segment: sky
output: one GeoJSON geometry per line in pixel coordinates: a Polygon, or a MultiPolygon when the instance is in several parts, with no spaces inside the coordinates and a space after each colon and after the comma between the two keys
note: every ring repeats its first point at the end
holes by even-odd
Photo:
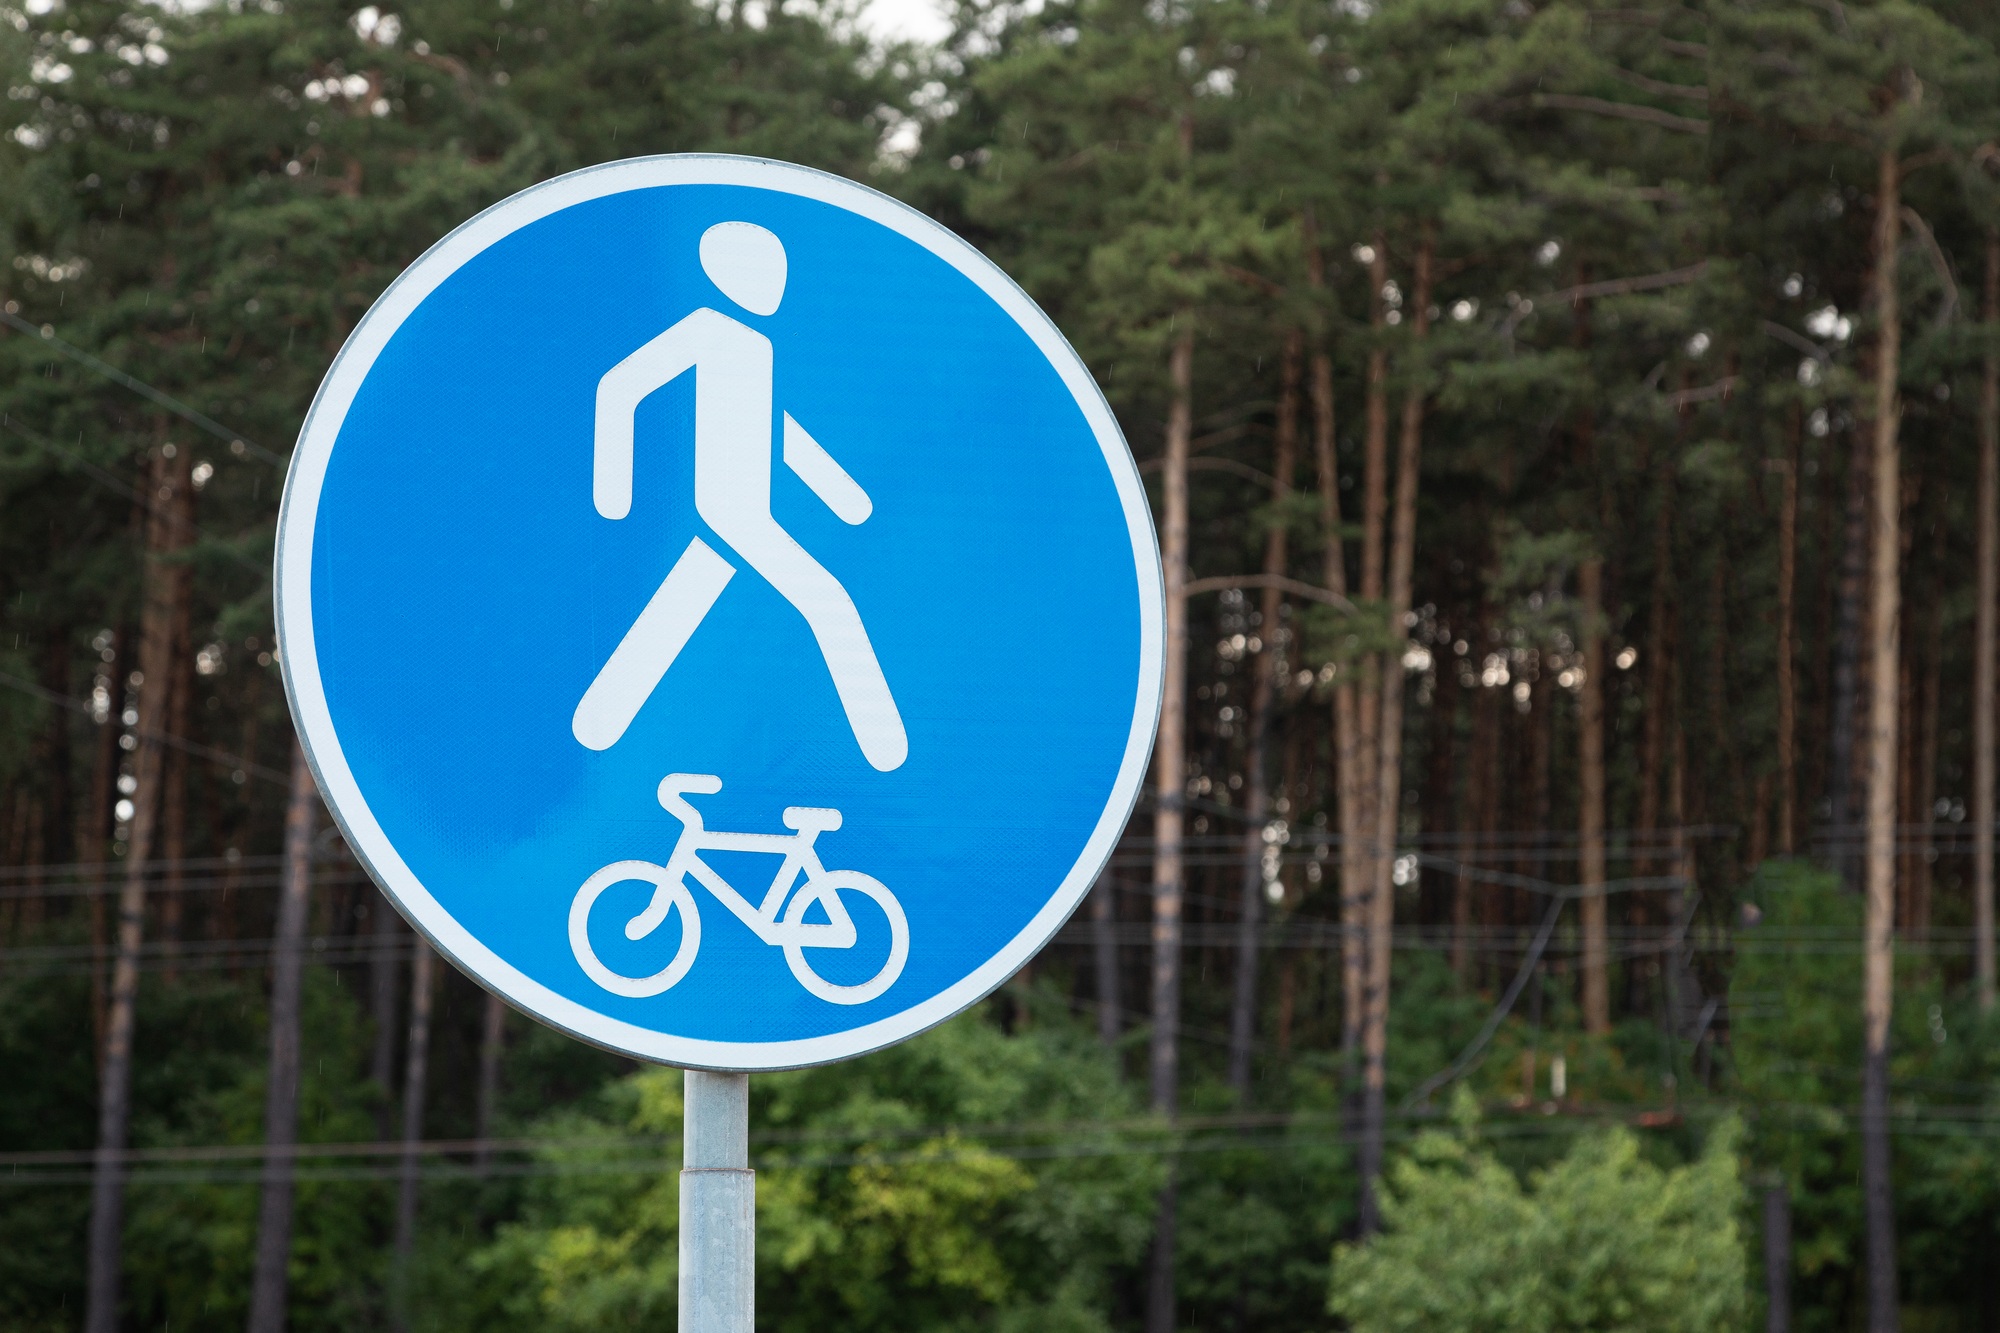
{"type": "Polygon", "coordinates": [[[948,26],[941,10],[934,0],[872,0],[863,11],[863,24],[872,35],[883,41],[906,40],[933,42],[941,40],[948,32],[948,26]]]}

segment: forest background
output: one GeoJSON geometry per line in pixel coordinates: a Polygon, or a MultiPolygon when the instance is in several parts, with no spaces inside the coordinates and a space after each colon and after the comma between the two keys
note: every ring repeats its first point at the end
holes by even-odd
{"type": "MultiPolygon", "coordinates": [[[[289,440],[342,337],[399,268],[479,207],[562,170],[637,153],[721,149],[819,165],[902,197],[980,245],[1050,310],[1109,392],[1157,502],[1174,636],[1155,785],[1085,913],[981,1010],[903,1047],[839,1067],[755,1079],[760,1321],[769,1328],[1966,1329],[2000,1325],[2000,1031],[1991,1015],[1996,455],[2000,434],[2000,12],[1975,3],[1722,0],[1692,6],[1472,0],[1077,0],[961,6],[940,48],[871,46],[849,12],[734,0],[422,0],[390,10],[307,0],[164,7],[127,0],[0,0],[0,1167],[0,1328],[643,1328],[672,1322],[679,1085],[515,1017],[412,940],[319,816],[295,760],[269,625],[272,523],[289,440]]],[[[1080,633],[1050,589],[1048,670],[1080,633]]],[[[451,690],[453,644],[412,644],[451,690]]]]}

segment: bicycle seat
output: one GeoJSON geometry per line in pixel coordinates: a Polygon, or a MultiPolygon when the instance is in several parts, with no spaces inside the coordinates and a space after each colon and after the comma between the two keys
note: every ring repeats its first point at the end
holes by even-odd
{"type": "Polygon", "coordinates": [[[715,775],[676,773],[667,775],[661,782],[657,790],[657,798],[663,808],[677,817],[690,829],[698,831],[703,827],[700,813],[682,797],[689,794],[712,794],[721,790],[721,779],[715,775]]]}
{"type": "Polygon", "coordinates": [[[842,826],[842,816],[840,811],[828,808],[802,807],[785,807],[781,817],[784,824],[795,831],[804,832],[809,831],[820,832],[836,830],[842,826]]]}

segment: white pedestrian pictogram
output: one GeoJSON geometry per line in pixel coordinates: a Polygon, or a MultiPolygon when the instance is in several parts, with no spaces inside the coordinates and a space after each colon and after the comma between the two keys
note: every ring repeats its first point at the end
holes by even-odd
{"type": "MultiPolygon", "coordinates": [[[[841,583],[798,544],[771,514],[774,349],[770,338],[728,314],[702,307],[616,364],[599,382],[596,399],[593,491],[596,510],[608,519],[624,519],[632,503],[634,415],[642,400],[690,369],[696,373],[694,496],[696,512],[724,545],[799,610],[815,638],[863,756],[879,772],[897,769],[909,753],[904,725],[855,604],[841,583]]],[[[606,750],[621,738],[737,570],[699,536],[690,543],[583,695],[571,723],[576,740],[594,750],[606,750]]],[[[726,297],[753,315],[770,316],[781,304],[787,276],[787,257],[778,236],[755,223],[726,222],[707,229],[698,246],[703,270],[726,297]]],[[[853,479],[787,411],[783,416],[782,459],[837,517],[852,526],[868,519],[873,502],[853,479]]]]}

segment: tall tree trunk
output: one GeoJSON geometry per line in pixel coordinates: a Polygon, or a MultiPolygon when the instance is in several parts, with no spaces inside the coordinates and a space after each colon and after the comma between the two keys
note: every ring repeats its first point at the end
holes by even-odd
{"type": "MultiPolygon", "coordinates": [[[[76,858],[69,851],[71,810],[69,803],[71,783],[70,718],[64,710],[52,709],[47,727],[34,743],[33,763],[45,775],[43,799],[35,801],[26,861],[32,868],[21,884],[24,894],[17,906],[15,920],[21,940],[30,940],[39,931],[48,902],[39,891],[46,885],[45,865],[68,863],[76,858]]],[[[50,629],[43,656],[41,673],[44,688],[64,696],[71,692],[71,629],[65,625],[50,629]]]]}
{"type": "MultiPolygon", "coordinates": [[[[1543,839],[1553,820],[1553,779],[1555,712],[1554,708],[1555,674],[1549,667],[1546,654],[1538,651],[1535,675],[1529,683],[1530,697],[1526,714],[1519,714],[1527,748],[1526,816],[1519,827],[1534,834],[1534,841],[1522,866],[1527,876],[1548,883],[1548,843],[1543,839]]],[[[1533,900],[1523,889],[1519,902],[1523,909],[1522,924],[1527,925],[1535,919],[1533,900]]]]}
{"type": "MultiPolygon", "coordinates": [[[[7,821],[9,834],[5,848],[6,864],[11,867],[25,867],[27,863],[28,832],[30,821],[38,816],[33,809],[34,802],[25,784],[17,784],[7,793],[10,799],[0,800],[0,807],[11,806],[11,816],[7,821]]],[[[0,890],[0,946],[20,942],[13,929],[15,917],[22,903],[13,897],[11,881],[0,880],[9,886],[0,890]]]]}
{"type": "MultiPolygon", "coordinates": [[[[232,942],[239,938],[238,920],[244,862],[240,847],[232,846],[224,871],[220,890],[212,906],[210,924],[211,938],[232,942]]],[[[261,699],[266,680],[266,669],[253,666],[247,672],[240,705],[244,720],[239,744],[242,755],[253,758],[257,755],[261,731],[261,699]]],[[[252,829],[254,816],[248,802],[241,801],[239,788],[238,810],[232,835],[238,842],[247,842],[252,829]]],[[[378,1137],[387,1139],[388,1123],[382,1120],[378,1137]]],[[[235,976],[234,962],[227,966],[227,975],[235,976]]],[[[247,646],[254,647],[256,640],[252,639],[247,646]]]]}
{"type": "Polygon", "coordinates": [[[1779,515],[1776,653],[1778,804],[1776,848],[1779,855],[1790,856],[1796,851],[1797,784],[1795,668],[1793,646],[1798,535],[1797,529],[1801,451],[1801,410],[1796,404],[1790,409],[1787,427],[1787,455],[1781,467],[1782,488],[1779,515]]]}
{"type": "MultiPolygon", "coordinates": [[[[1582,679],[1578,695],[1578,809],[1582,1000],[1586,1030],[1596,1035],[1609,1032],[1608,921],[1603,886],[1608,878],[1605,841],[1606,801],[1604,694],[1607,672],[1604,649],[1604,560],[1594,549],[1578,569],[1582,679]]],[[[1576,431],[1576,463],[1593,476],[1601,471],[1595,456],[1594,414],[1588,403],[1580,410],[1576,431]]],[[[1591,307],[1586,299],[1573,301],[1574,343],[1580,354],[1588,351],[1592,334],[1591,307]]],[[[1612,519],[1609,487],[1599,483],[1600,532],[1608,539],[1612,519]]],[[[1578,264],[1577,286],[1588,282],[1588,267],[1578,264]]]]}
{"type": "Polygon", "coordinates": [[[1872,560],[1869,572],[1870,706],[1868,715],[1864,1019],[1865,1033],[1862,1110],[1863,1172],[1870,1333],[1895,1333],[1899,1321],[1888,1112],[1888,1058],[1893,999],[1895,890],[1897,703],[1900,601],[1899,315],[1896,262],[1900,220],[1900,165],[1893,149],[1880,154],[1877,197],[1874,310],[1877,322],[1872,442],[1872,560]]]}
{"type": "Polygon", "coordinates": [[[127,837],[127,853],[118,905],[117,941],[107,1005],[101,1064],[98,1136],[89,1227],[85,1333],[115,1333],[119,1317],[123,1209],[140,950],[143,934],[147,876],[158,828],[166,717],[180,582],[187,577],[188,567],[176,558],[191,534],[178,519],[173,502],[178,489],[189,486],[189,450],[169,459],[162,448],[150,458],[148,487],[155,498],[147,527],[145,585],[138,662],[140,672],[132,818],[127,837]]]}
{"type": "Polygon", "coordinates": [[[1292,1047],[1292,1036],[1295,1013],[1298,960],[1294,953],[1287,951],[1280,962],[1275,1039],[1277,1053],[1281,1060],[1289,1055],[1292,1047]]]}
{"type": "Polygon", "coordinates": [[[1100,1041],[1108,1047],[1115,1045],[1123,1030],[1122,997],[1117,920],[1116,881],[1108,867],[1098,880],[1091,896],[1091,915],[1097,1000],[1097,1025],[1100,1041]]]}
{"type": "MultiPolygon", "coordinates": [[[[1896,904],[1891,928],[1901,937],[1913,938],[1920,890],[1917,867],[1920,851],[1913,827],[1919,823],[1918,773],[1922,701],[1919,668],[1921,653],[1918,627],[1913,617],[1899,614],[1896,694],[1897,742],[1895,754],[1896,904]]],[[[1920,466],[1911,467],[1907,485],[1899,485],[1899,517],[1897,527],[1899,581],[1917,574],[1912,549],[1921,512],[1919,503],[1925,477],[1920,466]]]]}
{"type": "Polygon", "coordinates": [[[1771,856],[1769,832],[1771,818],[1772,774],[1760,772],[1753,783],[1747,844],[1743,873],[1747,876],[1771,856]]]}
{"type": "MultiPolygon", "coordinates": [[[[11,793],[12,812],[6,849],[7,865],[25,870],[31,865],[30,828],[39,824],[39,804],[24,784],[16,786],[11,793]]],[[[0,889],[0,946],[17,944],[25,940],[25,926],[17,932],[16,925],[25,908],[27,889],[31,882],[24,873],[22,878],[0,889]]]]}
{"type": "Polygon", "coordinates": [[[1640,789],[1634,835],[1641,849],[1634,868],[1639,875],[1649,874],[1653,862],[1652,843],[1658,834],[1661,797],[1659,781],[1664,771],[1668,716],[1672,702],[1668,684],[1671,679],[1670,619],[1675,588],[1673,526],[1677,468],[1671,458],[1662,461],[1657,486],[1652,558],[1654,564],[1644,665],[1646,676],[1640,764],[1640,789]]]}
{"type": "Polygon", "coordinates": [[[1766,1333],[1792,1333],[1791,1294],[1793,1259],[1792,1221],[1788,1185],[1782,1180],[1765,1187],[1763,1199],[1763,1249],[1767,1303],[1766,1308],[1766,1333]]]}
{"type": "MultiPolygon", "coordinates": [[[[1917,768],[1915,790],[1919,832],[1914,865],[1911,928],[1921,940],[1928,942],[1933,920],[1933,875],[1936,787],[1939,752],[1940,703],[1943,649],[1942,598],[1931,597],[1924,611],[1925,627],[1922,635],[1923,671],[1920,690],[1921,708],[1918,718],[1917,768]]],[[[1944,568],[1945,524],[1939,523],[1934,526],[1935,568],[1944,568]]]]}
{"type": "Polygon", "coordinates": [[[285,1323],[293,1207],[294,1165],[301,1069],[301,1001],[303,954],[311,880],[311,859],[317,790],[302,748],[294,742],[290,797],[285,826],[283,880],[276,921],[269,1020],[269,1057],[264,1135],[265,1151],[259,1221],[247,1333],[282,1333],[285,1323]]]}
{"type": "Polygon", "coordinates": [[[1705,757],[1708,776],[1703,785],[1704,796],[1722,809],[1740,810],[1743,796],[1733,752],[1732,727],[1727,688],[1727,651],[1731,639],[1728,613],[1727,580],[1732,564],[1727,535],[1734,527],[1734,505],[1726,505],[1712,546],[1707,620],[1709,625],[1707,685],[1709,741],[1705,757]]]}
{"type": "MultiPolygon", "coordinates": [[[[1644,671],[1644,710],[1640,742],[1639,783],[1631,873],[1641,877],[1654,873],[1662,862],[1658,846],[1662,800],[1661,782],[1668,769],[1668,750],[1678,702],[1676,656],[1674,525],[1679,466],[1674,452],[1664,455],[1656,470],[1651,592],[1646,643],[1639,663],[1644,671]]],[[[1662,922],[1662,904],[1639,894],[1626,896],[1625,913],[1628,928],[1638,936],[1662,922]]],[[[1635,964],[1627,969],[1628,1004],[1637,1009],[1648,976],[1672,965],[1666,958],[1656,958],[1648,969],[1635,964]]]]}
{"type": "Polygon", "coordinates": [[[1433,286],[1434,224],[1424,223],[1415,260],[1410,335],[1411,361],[1399,425],[1394,509],[1389,544],[1385,611],[1393,644],[1381,655],[1374,836],[1369,878],[1368,953],[1366,961],[1362,1136],[1357,1166],[1362,1181],[1358,1227],[1364,1237],[1379,1229],[1381,1217],[1376,1183],[1382,1168],[1386,1122],[1386,1061],[1391,982],[1395,898],[1394,867],[1402,789],[1401,756],[1406,687],[1400,645],[1407,632],[1405,621],[1412,606],[1416,516],[1427,376],[1421,357],[1428,330],[1433,286]]]}
{"type": "MultiPolygon", "coordinates": [[[[42,743],[44,769],[50,776],[46,803],[43,807],[42,864],[66,864],[79,858],[73,839],[71,719],[61,710],[53,710],[42,743]]],[[[52,631],[43,662],[44,687],[62,695],[72,692],[72,630],[66,625],[52,631]]],[[[38,926],[48,908],[44,898],[32,897],[23,905],[24,925],[38,926]]]]}
{"type": "MultiPolygon", "coordinates": [[[[1459,661],[1448,640],[1441,643],[1434,657],[1432,691],[1427,727],[1425,771],[1419,809],[1419,827],[1427,833],[1456,831],[1464,827],[1457,814],[1457,772],[1462,758],[1458,741],[1459,707],[1462,688],[1459,661]]],[[[1420,880],[1418,919],[1432,948],[1446,945],[1456,877],[1426,876],[1420,880]]],[[[1469,607],[1454,609],[1446,627],[1461,626],[1471,614],[1469,607]]]]}
{"type": "Polygon", "coordinates": [[[1098,992],[1098,1040],[1108,1047],[1115,1045],[1124,1028],[1124,985],[1118,976],[1118,884],[1108,866],[1090,890],[1090,948],[1098,992]]]}
{"type": "MultiPolygon", "coordinates": [[[[1360,976],[1354,961],[1359,945],[1351,896],[1354,888],[1355,804],[1358,797],[1358,698],[1353,665],[1343,663],[1334,681],[1332,714],[1335,801],[1341,834],[1339,879],[1343,997],[1342,1024],[1344,1051],[1351,1051],[1352,1015],[1358,1013],[1358,987],[1349,984],[1360,976]]],[[[1313,411],[1313,441],[1319,488],[1323,582],[1329,591],[1344,598],[1349,592],[1341,524],[1335,430],[1336,422],[1331,355],[1317,339],[1310,360],[1310,394],[1313,411]]],[[[1309,287],[1317,294],[1325,292],[1324,257],[1319,247],[1314,214],[1309,208],[1304,215],[1305,245],[1309,287]]]]}
{"type": "MultiPolygon", "coordinates": [[[[176,746],[165,753],[163,763],[162,809],[160,817],[163,870],[160,904],[161,936],[167,953],[161,979],[171,985],[178,979],[178,960],[186,891],[184,865],[187,853],[189,754],[176,746]]],[[[191,698],[194,687],[192,635],[192,579],[178,579],[165,724],[168,737],[185,740],[189,731],[191,698]]],[[[191,484],[177,495],[176,516],[192,532],[194,522],[193,489],[191,484]]]]}
{"type": "Polygon", "coordinates": [[[1608,878],[1605,839],[1606,788],[1603,710],[1603,686],[1606,669],[1603,635],[1603,560],[1594,554],[1580,565],[1579,582],[1583,681],[1579,695],[1579,812],[1582,954],[1582,995],[1586,1029],[1596,1035],[1610,1032],[1607,905],[1603,889],[1608,878]]]}
{"type": "MultiPolygon", "coordinates": [[[[1819,711],[1818,725],[1806,725],[1799,731],[1801,804],[1796,835],[1802,848],[1812,842],[1811,828],[1823,817],[1824,799],[1831,789],[1830,704],[1834,694],[1834,664],[1841,577],[1836,555],[1847,506],[1843,498],[1848,469],[1836,466],[1836,447],[1830,436],[1816,451],[1819,457],[1817,520],[1812,559],[1800,568],[1815,575],[1810,598],[1813,623],[1811,634],[1799,633],[1797,642],[1815,645],[1805,660],[1810,662],[1810,696],[1819,711]]],[[[1800,592],[1801,608],[1807,594],[1800,592]]]]}
{"type": "MultiPolygon", "coordinates": [[[[1927,949],[1932,919],[1931,888],[1934,847],[1936,779],[1942,648],[1942,598],[1920,598],[1920,611],[1903,619],[1899,700],[1899,848],[1897,929],[1927,949]]],[[[1901,542],[1904,578],[1914,587],[1924,587],[1926,579],[1939,577],[1916,564],[1914,543],[1926,516],[1921,500],[1924,478],[1915,468],[1902,495],[1904,514],[1901,542]]],[[[1932,521],[1930,571],[1942,571],[1947,556],[1945,523],[1932,521]]]]}
{"type": "MultiPolygon", "coordinates": [[[[1920,854],[1916,838],[1910,832],[1917,819],[1917,728],[1909,724],[1920,715],[1921,705],[1916,678],[1915,644],[1909,641],[1911,627],[1906,619],[1903,626],[1903,641],[1899,645],[1899,666],[1896,695],[1899,723],[1895,775],[1897,865],[1895,875],[1897,898],[1893,928],[1903,937],[1912,937],[1917,909],[1916,861],[1920,854]]],[[[1907,546],[1902,554],[1907,569],[1907,546]]]]}
{"type": "MultiPolygon", "coordinates": [[[[1364,1041],[1369,922],[1379,821],[1375,807],[1379,793],[1381,668],[1378,654],[1370,653],[1356,657],[1348,669],[1354,676],[1353,742],[1346,747],[1349,769],[1342,796],[1343,1051],[1350,1083],[1364,1041]]],[[[1387,516],[1388,442],[1387,348],[1380,334],[1386,325],[1387,244],[1385,232],[1376,232],[1369,268],[1371,327],[1376,336],[1366,361],[1360,597],[1373,604],[1382,598],[1384,528],[1387,516]]]]}
{"type": "MultiPolygon", "coordinates": [[[[1676,925],[1685,929],[1683,914],[1690,897],[1697,892],[1691,844],[1687,836],[1688,810],[1686,783],[1687,770],[1684,729],[1677,714],[1669,724],[1669,760],[1666,801],[1670,832],[1667,841],[1667,869],[1679,880],[1667,896],[1667,924],[1663,926],[1662,937],[1672,939],[1676,925]]],[[[1692,997],[1682,983],[1690,951],[1683,936],[1675,949],[1662,952],[1662,983],[1666,1000],[1666,1021],[1662,1035],[1671,1044],[1681,1040],[1685,1011],[1692,997]]],[[[1678,696],[1678,665],[1675,666],[1674,694],[1678,696]]]]}
{"type": "MultiPolygon", "coordinates": [[[[46,864],[64,864],[83,859],[96,859],[97,852],[78,848],[75,842],[73,793],[72,720],[60,709],[52,710],[45,739],[46,771],[53,776],[44,811],[46,864]]],[[[67,696],[73,689],[74,626],[62,624],[52,630],[43,662],[44,687],[67,696]]],[[[52,554],[61,550],[57,528],[51,527],[52,554]]],[[[38,900],[32,906],[37,916],[47,906],[38,900]]]]}
{"type": "Polygon", "coordinates": [[[497,1113],[501,1066],[504,1053],[507,1006],[497,993],[487,991],[483,1008],[478,1080],[475,1134],[480,1143],[475,1153],[475,1169],[483,1175],[490,1163],[492,1151],[489,1145],[497,1113]]]}
{"type": "Polygon", "coordinates": [[[1995,766],[1996,618],[2000,616],[2000,520],[2000,347],[1993,340],[2000,327],[2000,227],[1989,227],[1985,240],[1984,311],[1988,341],[1983,359],[1979,425],[1980,446],[1977,497],[1977,590],[1973,710],[1974,792],[1973,798],[1975,971],[1978,1002],[1984,1012],[1994,1009],[1996,995],[1994,848],[1995,817],[1995,766]]]}
{"type": "MultiPolygon", "coordinates": [[[[1388,522],[1389,444],[1388,351],[1386,342],[1379,336],[1372,342],[1366,368],[1367,381],[1364,414],[1363,532],[1360,559],[1361,596],[1373,600],[1382,597],[1386,555],[1385,532],[1388,522]]],[[[1387,234],[1378,230],[1373,239],[1370,264],[1371,328],[1378,333],[1387,326],[1389,308],[1384,294],[1389,281],[1387,234]]]]}
{"type": "MultiPolygon", "coordinates": [[[[1155,752],[1156,784],[1150,1102],[1155,1113],[1171,1118],[1177,1113],[1182,920],[1184,893],[1185,722],[1187,658],[1188,504],[1187,481],[1192,429],[1193,315],[1184,309],[1177,317],[1179,328],[1170,352],[1171,399],[1166,432],[1163,489],[1162,554],[1165,588],[1165,662],[1161,718],[1155,752]]],[[[1159,1198],[1150,1268],[1145,1325],[1147,1333],[1172,1333],[1175,1321],[1176,1189],[1171,1179],[1159,1198]]]]}
{"type": "MultiPolygon", "coordinates": [[[[1359,697],[1355,664],[1352,660],[1340,663],[1333,687],[1332,719],[1335,801],[1340,832],[1339,873],[1343,1052],[1350,1056],[1358,1049],[1360,949],[1355,891],[1358,880],[1360,772],[1359,697]]],[[[1331,355],[1317,344],[1311,359],[1311,391],[1314,419],[1314,446],[1319,489],[1324,584],[1333,594],[1347,596],[1348,584],[1341,521],[1335,430],[1336,422],[1331,355]]],[[[1314,291],[1324,290],[1323,261],[1316,243],[1308,243],[1309,276],[1314,291]]]]}
{"type": "MultiPolygon", "coordinates": [[[[1257,1007],[1258,960],[1265,895],[1265,833],[1271,817],[1269,789],[1269,736],[1285,658],[1280,646],[1282,594],[1275,585],[1262,589],[1259,634],[1262,649],[1253,660],[1254,677],[1248,718],[1249,736],[1245,837],[1227,1071],[1228,1083],[1240,1104],[1248,1104],[1257,1007]]],[[[1303,341],[1295,329],[1286,335],[1274,435],[1274,463],[1270,499],[1272,512],[1262,571],[1273,578],[1284,576],[1288,568],[1287,508],[1296,466],[1298,405],[1303,341]]]]}
{"type": "MultiPolygon", "coordinates": [[[[1478,864],[1492,847],[1492,837],[1499,829],[1499,789],[1501,784],[1503,711],[1507,704],[1504,691],[1483,684],[1484,648],[1490,644],[1491,624],[1483,614],[1476,627],[1472,666],[1482,679],[1472,693],[1472,729],[1467,790],[1468,827],[1473,834],[1460,856],[1469,865],[1478,864]]],[[[1481,948],[1476,962],[1472,956],[1475,930],[1483,932],[1482,944],[1497,941],[1499,922],[1493,916],[1499,897],[1491,885],[1481,886],[1468,873],[1456,876],[1451,967],[1462,983],[1483,976],[1491,960],[1486,946],[1481,948]]]]}
{"type": "Polygon", "coordinates": [[[1869,482],[1872,471],[1872,439],[1866,430],[1855,429],[1850,460],[1842,555],[1837,581],[1830,710],[1827,726],[1827,802],[1831,859],[1850,888],[1856,887],[1854,846],[1856,813],[1854,798],[1856,725],[1861,709],[1861,664],[1865,585],[1869,556],[1869,482]]]}
{"type": "MultiPolygon", "coordinates": [[[[36,818],[35,803],[26,783],[18,783],[11,786],[0,799],[0,810],[8,811],[5,819],[7,834],[4,852],[7,871],[27,865],[30,823],[36,818]]],[[[7,889],[0,889],[0,942],[12,942],[8,927],[17,904],[7,889]]],[[[13,881],[9,875],[0,881],[11,889],[13,881]]]]}
{"type": "MultiPolygon", "coordinates": [[[[22,896],[16,906],[16,923],[25,935],[39,929],[45,904],[41,891],[46,885],[46,867],[50,862],[47,841],[51,823],[46,812],[46,802],[38,796],[30,802],[31,822],[24,863],[29,867],[21,882],[22,896]]],[[[42,771],[53,773],[53,766],[45,761],[42,771]]],[[[50,784],[68,778],[67,772],[52,780],[50,784]]]]}
{"type": "MultiPolygon", "coordinates": [[[[113,631],[104,676],[108,698],[108,717],[99,727],[91,771],[90,786],[75,840],[77,858],[86,863],[108,866],[111,861],[115,803],[127,694],[126,683],[132,670],[133,634],[122,625],[113,631]]],[[[107,955],[110,941],[106,899],[102,892],[93,892],[89,902],[91,957],[90,997],[94,1049],[101,1053],[105,1045],[108,997],[107,955]]]]}
{"type": "Polygon", "coordinates": [[[370,901],[371,933],[370,970],[370,1009],[373,1032],[369,1076],[381,1095],[377,1115],[379,1138],[388,1139],[391,1127],[394,1059],[396,1050],[398,1003],[397,998],[398,958],[405,929],[397,911],[378,888],[370,901]]]}
{"type": "Polygon", "coordinates": [[[395,1285],[393,1296],[398,1327],[408,1328],[410,1265],[414,1251],[417,1226],[422,1143],[434,995],[435,953],[422,936],[416,938],[410,989],[410,1021],[407,1041],[394,1241],[395,1285]]]}

